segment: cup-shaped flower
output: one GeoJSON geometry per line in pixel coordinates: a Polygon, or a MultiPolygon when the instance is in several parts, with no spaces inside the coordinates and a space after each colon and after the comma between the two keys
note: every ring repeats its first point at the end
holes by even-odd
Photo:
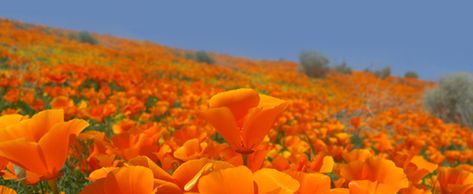
{"type": "Polygon", "coordinates": [[[286,108],[287,104],[285,101],[267,95],[259,94],[254,89],[237,89],[220,93],[212,97],[209,101],[209,109],[200,113],[201,116],[211,124],[237,152],[245,154],[251,153],[256,146],[261,143],[265,136],[270,130],[278,115],[286,108]]]}
{"type": "Polygon", "coordinates": [[[65,122],[63,118],[64,114],[62,110],[46,110],[35,115],[30,119],[25,119],[0,131],[2,138],[8,137],[9,139],[3,139],[0,143],[0,157],[5,159],[21,167],[37,177],[44,180],[56,177],[64,164],[68,155],[70,137],[77,135],[88,126],[87,122],[79,119],[75,119],[65,122]]]}

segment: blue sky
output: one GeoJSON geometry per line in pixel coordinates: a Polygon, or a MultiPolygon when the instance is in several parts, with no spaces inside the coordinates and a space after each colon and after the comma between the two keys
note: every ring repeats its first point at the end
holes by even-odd
{"type": "Polygon", "coordinates": [[[335,64],[344,61],[356,69],[379,68],[388,65],[392,67],[394,73],[399,75],[409,70],[417,71],[423,79],[437,79],[446,73],[463,71],[473,72],[473,1],[400,0],[383,2],[372,0],[348,1],[328,0],[324,1],[308,0],[291,1],[273,0],[240,0],[236,1],[218,0],[208,0],[128,1],[112,0],[53,1],[49,0],[35,1],[14,0],[1,2],[0,16],[23,21],[71,29],[92,31],[136,39],[144,39],[174,47],[212,51],[260,59],[278,59],[282,58],[297,61],[298,55],[302,50],[314,50],[326,54],[335,64]]]}

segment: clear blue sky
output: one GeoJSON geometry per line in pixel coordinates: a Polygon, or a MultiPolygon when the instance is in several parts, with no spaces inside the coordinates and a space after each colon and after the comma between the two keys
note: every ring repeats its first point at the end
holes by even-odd
{"type": "Polygon", "coordinates": [[[314,50],[319,51],[330,57],[333,62],[340,62],[344,60],[351,66],[361,70],[367,67],[380,68],[385,65],[390,65],[395,74],[402,74],[408,70],[416,71],[425,79],[436,79],[449,72],[469,71],[473,72],[473,1],[400,0],[392,1],[346,1],[328,0],[324,1],[308,0],[287,1],[279,0],[204,0],[130,1],[108,0],[54,1],[46,0],[36,1],[13,0],[2,2],[0,6],[0,16],[23,21],[71,29],[92,31],[137,39],[145,39],[173,47],[213,51],[254,58],[277,59],[283,58],[296,61],[301,50],[314,50]]]}

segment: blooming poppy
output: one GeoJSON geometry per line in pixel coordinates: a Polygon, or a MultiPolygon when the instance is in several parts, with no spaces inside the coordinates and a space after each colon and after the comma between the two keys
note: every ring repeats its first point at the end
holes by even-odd
{"type": "Polygon", "coordinates": [[[395,194],[400,190],[388,184],[386,184],[380,183],[376,181],[374,182],[367,180],[360,180],[358,181],[351,181],[349,184],[349,190],[350,194],[395,194]]]}
{"type": "Polygon", "coordinates": [[[83,189],[80,194],[126,194],[135,193],[146,194],[150,194],[154,193],[154,183],[153,174],[151,170],[147,168],[140,166],[129,166],[115,169],[107,173],[105,177],[99,178],[94,182],[88,186],[83,189]]]}
{"type": "Polygon", "coordinates": [[[14,190],[5,186],[0,185],[0,193],[3,194],[16,194],[18,193],[14,190]]]}
{"type": "Polygon", "coordinates": [[[442,193],[455,193],[452,191],[457,190],[470,190],[465,187],[465,186],[469,185],[471,187],[473,184],[473,173],[467,171],[459,168],[447,168],[443,167],[439,169],[438,182],[440,186],[442,193]]]}
{"type": "Polygon", "coordinates": [[[205,150],[207,146],[207,142],[203,142],[199,143],[199,141],[196,137],[192,139],[187,141],[180,147],[174,151],[174,157],[181,160],[186,161],[192,159],[196,159],[200,157],[205,150]]]}
{"type": "Polygon", "coordinates": [[[287,174],[274,169],[264,168],[259,170],[254,173],[254,180],[257,186],[258,193],[271,193],[286,194],[290,194],[294,193],[299,189],[300,185],[298,181],[287,174]]]}
{"type": "MultiPolygon", "coordinates": [[[[364,161],[354,161],[347,164],[340,164],[340,175],[349,180],[368,180],[372,182],[375,182],[388,185],[396,190],[396,192],[402,188],[408,187],[408,180],[406,176],[403,171],[403,169],[395,166],[394,162],[383,158],[377,157],[372,157],[364,161]]],[[[362,185],[372,185],[367,183],[362,185]]]]}
{"type": "Polygon", "coordinates": [[[254,194],[256,189],[253,179],[253,175],[251,171],[247,168],[243,166],[238,166],[240,167],[229,168],[216,171],[213,172],[200,178],[198,185],[199,192],[202,194],[220,194],[224,193],[229,194],[254,194]]]}
{"type": "Polygon", "coordinates": [[[209,101],[209,109],[200,113],[201,116],[214,126],[215,128],[235,150],[241,153],[249,153],[253,152],[254,147],[261,143],[264,137],[270,130],[277,117],[286,107],[286,103],[285,101],[266,95],[258,94],[254,89],[240,89],[232,90],[220,93],[212,97],[209,101]]]}
{"type": "Polygon", "coordinates": [[[23,120],[6,130],[4,134],[13,138],[7,141],[0,142],[0,156],[20,166],[24,169],[33,173],[43,179],[49,179],[55,177],[61,169],[68,155],[70,137],[78,134],[89,124],[85,121],[76,119],[65,122],[63,120],[63,110],[50,110],[38,113],[30,119],[23,120]]]}

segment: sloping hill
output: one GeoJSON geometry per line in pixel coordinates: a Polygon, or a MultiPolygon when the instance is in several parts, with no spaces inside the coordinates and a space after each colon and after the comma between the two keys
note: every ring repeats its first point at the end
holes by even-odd
{"type": "MultiPolygon", "coordinates": [[[[57,179],[60,191],[79,192],[89,181],[85,179],[93,170],[113,166],[123,166],[137,156],[146,156],[159,165],[164,171],[172,173],[185,162],[192,159],[205,158],[226,161],[234,165],[241,165],[244,159],[229,147],[211,125],[197,115],[207,108],[210,97],[220,92],[240,88],[252,88],[260,93],[286,100],[288,105],[252,158],[250,168],[254,171],[263,167],[274,168],[280,171],[301,171],[307,173],[324,173],[329,175],[332,181],[332,187],[347,187],[350,181],[365,179],[385,184],[401,184],[400,188],[408,187],[403,183],[389,183],[388,178],[372,177],[361,177],[352,163],[363,160],[354,155],[364,152],[373,164],[367,171],[378,173],[392,167],[378,167],[381,159],[394,163],[408,178],[410,189],[432,189],[440,186],[433,177],[446,172],[428,168],[422,165],[454,166],[462,164],[465,169],[473,169],[468,165],[473,161],[472,134],[468,129],[456,124],[447,124],[423,111],[421,99],[424,91],[434,85],[429,81],[393,77],[378,79],[373,73],[356,71],[350,74],[330,73],[325,79],[311,79],[298,72],[296,63],[289,61],[256,60],[213,53],[207,53],[213,61],[211,65],[196,57],[196,51],[172,48],[146,41],[130,40],[92,33],[84,33],[0,19],[0,110],[2,114],[17,113],[30,116],[45,109],[63,108],[66,120],[74,118],[84,119],[91,125],[78,136],[83,142],[74,144],[61,176],[57,179]],[[190,149],[185,157],[175,154],[178,149],[190,149]]],[[[14,181],[1,180],[1,183],[26,192],[38,189],[39,185],[19,187],[14,181]]],[[[21,178],[5,162],[4,180],[12,177],[21,178]]]]}

